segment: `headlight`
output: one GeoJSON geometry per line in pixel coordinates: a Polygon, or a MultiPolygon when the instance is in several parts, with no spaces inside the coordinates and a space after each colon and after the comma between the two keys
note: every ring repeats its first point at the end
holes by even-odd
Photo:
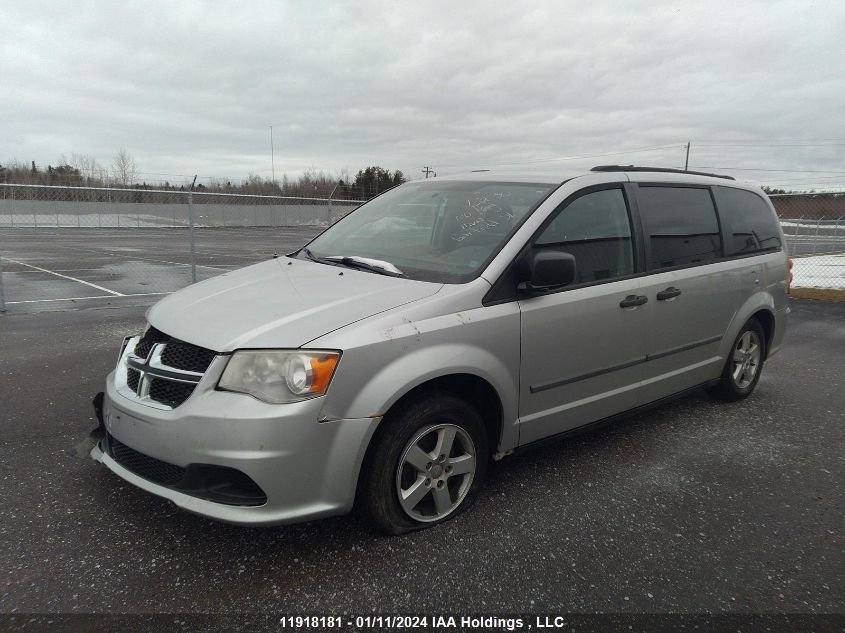
{"type": "Polygon", "coordinates": [[[334,373],[340,354],[334,351],[266,350],[242,350],[234,353],[231,357],[218,384],[219,389],[249,394],[262,401],[278,404],[296,402],[324,394],[334,373]]]}

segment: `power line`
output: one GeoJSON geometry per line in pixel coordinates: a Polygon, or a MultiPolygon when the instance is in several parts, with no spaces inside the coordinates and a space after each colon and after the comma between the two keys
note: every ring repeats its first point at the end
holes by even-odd
{"type": "Polygon", "coordinates": [[[707,166],[694,166],[694,169],[715,169],[722,170],[745,171],[774,172],[797,173],[810,173],[833,174],[845,174],[845,171],[827,170],[814,170],[792,169],[777,169],[763,168],[741,167],[729,167],[707,166]]]}
{"type": "Polygon", "coordinates": [[[766,181],[778,185],[803,186],[814,185],[837,186],[837,187],[845,183],[842,179],[820,179],[809,182],[802,180],[786,180],[766,181]]]}
{"type": "MultiPolygon", "coordinates": [[[[535,164],[551,162],[577,160],[627,154],[664,149],[676,149],[685,148],[687,144],[676,144],[646,147],[626,150],[583,155],[554,157],[554,158],[537,159],[499,163],[479,163],[474,166],[489,167],[529,164],[535,164]]],[[[459,167],[467,167],[467,164],[454,164],[443,166],[452,168],[459,167]]]]}
{"type": "Polygon", "coordinates": [[[845,142],[812,143],[800,142],[758,142],[728,143],[696,142],[696,147],[718,147],[722,148],[729,147],[830,147],[845,146],[845,142]]]}
{"type": "Polygon", "coordinates": [[[765,138],[761,139],[743,138],[729,138],[725,139],[699,138],[695,141],[698,143],[757,143],[761,144],[774,143],[790,143],[794,142],[801,143],[825,143],[832,142],[845,143],[845,138],[765,138]]]}

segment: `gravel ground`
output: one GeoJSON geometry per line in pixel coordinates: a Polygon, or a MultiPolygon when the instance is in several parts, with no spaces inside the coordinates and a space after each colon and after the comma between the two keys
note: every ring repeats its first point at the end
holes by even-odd
{"type": "Polygon", "coordinates": [[[795,301],[785,349],[768,363],[754,396],[736,405],[718,404],[700,393],[598,431],[517,454],[494,466],[476,507],[456,520],[434,529],[399,538],[382,537],[355,515],[281,528],[246,529],[219,524],[186,513],[125,483],[76,449],[95,422],[89,401],[115,360],[119,339],[142,326],[143,305],[0,316],[0,378],[2,382],[0,456],[0,612],[357,612],[761,612],[845,612],[845,545],[843,515],[845,420],[845,304],[795,301]]]}

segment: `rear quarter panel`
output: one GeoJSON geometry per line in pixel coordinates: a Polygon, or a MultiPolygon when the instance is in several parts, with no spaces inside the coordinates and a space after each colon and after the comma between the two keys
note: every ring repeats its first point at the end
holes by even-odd
{"type": "Polygon", "coordinates": [[[743,325],[756,313],[762,310],[769,312],[774,319],[774,331],[768,352],[769,356],[779,350],[785,329],[788,311],[788,303],[786,277],[787,271],[787,259],[784,251],[762,255],[737,261],[749,266],[754,266],[758,271],[759,284],[744,294],[740,306],[731,322],[720,347],[720,354],[724,359],[730,354],[731,348],[743,325]]]}

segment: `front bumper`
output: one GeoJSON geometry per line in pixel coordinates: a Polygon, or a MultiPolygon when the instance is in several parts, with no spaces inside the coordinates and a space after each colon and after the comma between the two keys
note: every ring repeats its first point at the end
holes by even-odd
{"type": "Polygon", "coordinates": [[[282,405],[266,404],[246,395],[217,391],[200,385],[188,401],[171,411],[144,406],[117,393],[113,372],[107,379],[102,415],[106,431],[121,443],[139,453],[181,468],[201,464],[236,469],[251,478],[267,496],[266,504],[256,506],[233,505],[211,501],[150,481],[117,461],[107,452],[103,439],[91,450],[91,457],[131,484],[167,499],[183,509],[228,523],[257,526],[290,523],[346,513],[352,508],[359,472],[367,445],[378,422],[377,418],[345,419],[319,422],[323,398],[282,405]]]}

